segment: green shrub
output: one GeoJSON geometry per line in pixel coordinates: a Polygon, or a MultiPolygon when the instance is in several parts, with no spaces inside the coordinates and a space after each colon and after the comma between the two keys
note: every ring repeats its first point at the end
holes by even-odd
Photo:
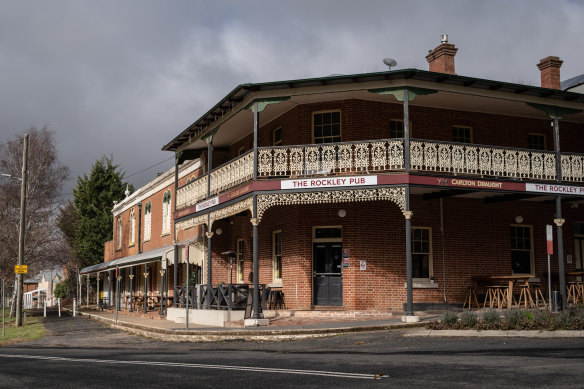
{"type": "Polygon", "coordinates": [[[544,310],[538,310],[534,312],[533,311],[532,320],[534,325],[538,328],[539,328],[543,329],[548,327],[551,319],[550,313],[544,310]]]}
{"type": "Polygon", "coordinates": [[[447,326],[450,326],[455,324],[458,320],[456,313],[455,313],[447,311],[443,313],[442,319],[442,323],[447,326]]]}
{"type": "Polygon", "coordinates": [[[497,311],[493,310],[489,310],[484,313],[482,318],[485,323],[486,324],[490,326],[498,325],[499,324],[501,320],[500,315],[497,311]]]}
{"type": "Polygon", "coordinates": [[[516,329],[520,328],[520,327],[526,318],[527,316],[526,314],[527,312],[523,310],[506,310],[504,313],[504,319],[508,327],[512,329],[516,329]]]}
{"type": "Polygon", "coordinates": [[[471,311],[464,311],[460,316],[460,320],[462,324],[465,328],[473,328],[477,323],[477,314],[471,311]]]}
{"type": "Polygon", "coordinates": [[[54,296],[57,298],[64,298],[66,297],[68,292],[66,283],[65,282],[61,282],[57,284],[54,290],[54,296]]]}
{"type": "Polygon", "coordinates": [[[556,329],[566,329],[571,328],[571,318],[570,311],[566,310],[564,310],[554,316],[554,324],[556,329]]]}

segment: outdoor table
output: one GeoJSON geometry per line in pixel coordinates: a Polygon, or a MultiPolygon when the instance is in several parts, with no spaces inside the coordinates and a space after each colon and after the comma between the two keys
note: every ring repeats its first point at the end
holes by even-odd
{"type": "Polygon", "coordinates": [[[513,287],[515,281],[524,281],[527,285],[532,275],[491,275],[490,279],[498,281],[508,281],[507,305],[507,309],[511,308],[513,300],[513,287]]]}
{"type": "Polygon", "coordinates": [[[577,280],[577,277],[581,277],[584,276],[584,270],[576,270],[578,271],[569,272],[565,275],[575,279],[573,282],[574,289],[570,291],[569,287],[567,284],[568,294],[568,300],[570,300],[570,296],[576,305],[581,298],[584,302],[584,282],[577,280]]]}

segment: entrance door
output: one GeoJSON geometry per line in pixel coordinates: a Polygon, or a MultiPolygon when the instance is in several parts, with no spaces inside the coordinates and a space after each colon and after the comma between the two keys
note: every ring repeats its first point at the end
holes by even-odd
{"type": "Polygon", "coordinates": [[[338,306],[342,305],[342,244],[339,242],[332,243],[321,242],[313,244],[313,248],[314,292],[314,305],[319,305],[338,306]]]}

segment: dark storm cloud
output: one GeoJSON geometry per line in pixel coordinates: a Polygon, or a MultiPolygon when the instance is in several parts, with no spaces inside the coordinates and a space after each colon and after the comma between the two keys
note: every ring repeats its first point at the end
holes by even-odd
{"type": "MultiPolygon", "coordinates": [[[[583,73],[581,42],[584,5],[581,1],[520,0],[516,1],[287,1],[82,1],[21,1],[0,2],[0,64],[2,92],[0,96],[0,143],[31,125],[47,125],[56,132],[61,161],[71,167],[74,177],[88,171],[92,163],[103,154],[113,154],[116,161],[129,175],[172,156],[159,149],[238,84],[327,75],[335,73],[357,73],[385,70],[381,59],[390,55],[398,60],[398,68],[427,68],[425,54],[439,43],[440,34],[447,33],[459,50],[456,59],[457,72],[462,75],[539,85],[539,73],[535,65],[543,56],[558,55],[565,61],[561,71],[564,79],[583,73]]],[[[172,160],[130,179],[139,186],[153,178],[156,172],[171,168],[172,160]]]]}

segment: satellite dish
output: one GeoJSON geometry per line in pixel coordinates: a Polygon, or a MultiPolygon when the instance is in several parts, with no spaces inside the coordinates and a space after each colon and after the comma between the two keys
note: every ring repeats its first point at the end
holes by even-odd
{"type": "Polygon", "coordinates": [[[395,59],[391,58],[385,58],[384,57],[383,62],[387,67],[388,65],[389,70],[391,70],[391,68],[397,65],[397,61],[395,59]]]}

